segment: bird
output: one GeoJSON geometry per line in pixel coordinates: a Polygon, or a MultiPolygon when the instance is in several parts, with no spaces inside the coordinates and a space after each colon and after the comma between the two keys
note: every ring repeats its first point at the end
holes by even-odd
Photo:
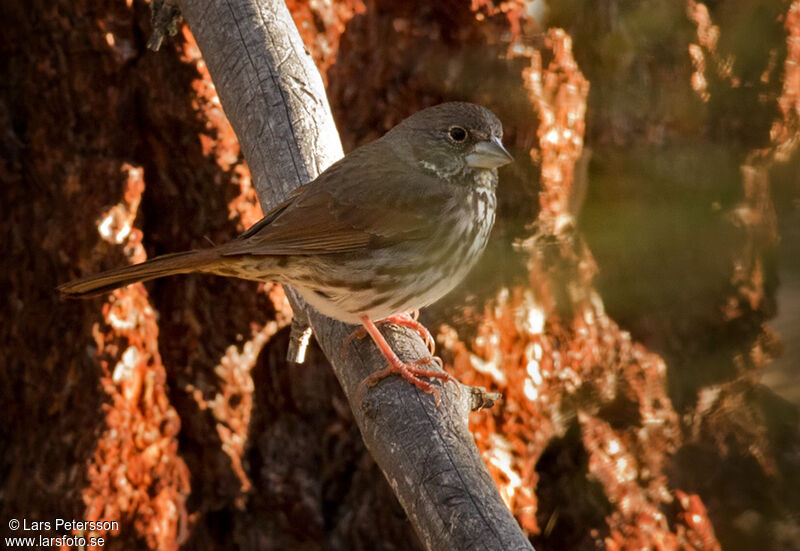
{"type": "Polygon", "coordinates": [[[407,363],[399,359],[376,325],[395,322],[415,329],[432,345],[429,333],[409,313],[433,303],[453,289],[470,271],[487,245],[496,214],[497,169],[514,160],[502,143],[503,127],[497,116],[485,107],[465,102],[446,102],[414,113],[377,139],[356,148],[306,184],[296,188],[289,198],[232,241],[212,248],[165,254],[139,264],[125,266],[62,284],[57,288],[63,296],[81,298],[96,296],[130,284],[176,274],[197,272],[260,281],[270,281],[292,286],[308,304],[332,319],[363,326],[346,341],[369,334],[389,366],[364,378],[358,391],[396,373],[425,392],[434,393],[439,405],[439,392],[422,378],[456,381],[448,374],[420,367],[426,363],[440,360],[430,357],[407,363]]]}

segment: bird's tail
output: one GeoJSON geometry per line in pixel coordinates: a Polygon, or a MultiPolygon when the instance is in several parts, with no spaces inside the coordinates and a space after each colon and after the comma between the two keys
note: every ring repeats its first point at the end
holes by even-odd
{"type": "Polygon", "coordinates": [[[171,275],[193,272],[213,272],[213,267],[220,263],[220,253],[214,249],[196,250],[163,255],[136,265],[125,266],[75,280],[61,285],[57,288],[64,296],[74,298],[86,298],[102,294],[117,288],[131,284],[171,275]]]}

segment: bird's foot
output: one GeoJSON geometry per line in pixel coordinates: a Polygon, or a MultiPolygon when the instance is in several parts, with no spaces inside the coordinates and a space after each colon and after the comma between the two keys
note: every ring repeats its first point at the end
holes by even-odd
{"type": "Polygon", "coordinates": [[[361,397],[365,388],[374,386],[383,379],[393,374],[397,374],[424,392],[434,395],[437,408],[441,402],[439,390],[430,383],[423,380],[419,377],[440,379],[445,382],[453,382],[460,395],[460,388],[455,377],[446,372],[423,369],[419,367],[428,363],[436,363],[443,367],[442,360],[437,357],[426,357],[409,363],[405,363],[399,360],[390,363],[389,367],[370,374],[359,385],[356,395],[356,402],[361,404],[361,397]]]}
{"type": "MultiPolygon", "coordinates": [[[[440,379],[445,382],[449,381],[454,383],[460,395],[461,390],[457,380],[451,375],[443,371],[439,371],[423,369],[418,366],[430,363],[437,363],[441,369],[443,365],[441,358],[430,356],[408,363],[404,362],[397,356],[373,322],[365,314],[361,319],[364,327],[361,331],[369,334],[388,363],[388,367],[378,371],[366,377],[359,385],[356,395],[356,402],[361,404],[361,395],[365,387],[375,385],[384,378],[393,374],[398,374],[424,392],[434,394],[437,407],[441,404],[440,392],[429,382],[424,381],[419,377],[440,379]]],[[[430,338],[429,332],[411,316],[400,316],[402,324],[416,329],[416,325],[421,327],[430,338]]],[[[354,338],[358,338],[358,330],[348,337],[345,346],[354,338]]],[[[387,317],[386,321],[392,320],[387,317]]]]}

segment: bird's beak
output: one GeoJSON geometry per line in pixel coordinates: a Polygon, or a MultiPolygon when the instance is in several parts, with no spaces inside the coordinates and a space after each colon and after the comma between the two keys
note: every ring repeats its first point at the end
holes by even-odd
{"type": "Polygon", "coordinates": [[[494,169],[512,162],[513,158],[504,147],[498,137],[493,136],[489,140],[477,142],[472,151],[466,156],[467,166],[474,168],[494,169]]]}

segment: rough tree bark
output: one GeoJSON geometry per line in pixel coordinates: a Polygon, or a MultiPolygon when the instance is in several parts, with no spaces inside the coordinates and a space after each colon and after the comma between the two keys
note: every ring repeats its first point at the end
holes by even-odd
{"type": "MultiPolygon", "coordinates": [[[[393,377],[370,390],[363,404],[354,403],[357,385],[366,376],[385,362],[371,342],[354,342],[344,358],[341,345],[354,328],[322,316],[297,301],[294,314],[307,318],[348,398],[366,444],[391,485],[427,549],[532,549],[530,544],[501,499],[468,430],[467,417],[482,395],[464,386],[458,394],[450,384],[442,388],[442,405],[436,408],[432,397],[393,377]]],[[[232,0],[215,2],[184,0],[178,2],[201,48],[225,110],[239,138],[264,210],[274,206],[296,187],[313,178],[342,154],[341,148],[319,74],[305,48],[283,1],[232,0]]],[[[388,340],[403,359],[414,360],[428,354],[421,338],[397,328],[389,333],[388,340]]]]}

